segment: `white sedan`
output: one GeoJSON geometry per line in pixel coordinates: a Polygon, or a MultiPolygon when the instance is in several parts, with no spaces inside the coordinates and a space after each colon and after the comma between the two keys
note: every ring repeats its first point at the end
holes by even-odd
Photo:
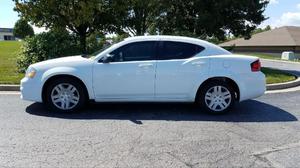
{"type": "Polygon", "coordinates": [[[222,113],[226,112],[237,102],[258,97],[264,94],[266,89],[265,84],[265,76],[260,70],[261,66],[258,57],[235,55],[213,44],[197,39],[185,37],[167,36],[144,36],[128,38],[121,42],[113,45],[107,48],[98,54],[88,58],[80,56],[76,56],[54,59],[30,65],[25,76],[21,81],[21,99],[44,103],[53,110],[63,112],[69,112],[78,111],[90,100],[97,102],[196,102],[204,110],[213,113],[222,113]]]}

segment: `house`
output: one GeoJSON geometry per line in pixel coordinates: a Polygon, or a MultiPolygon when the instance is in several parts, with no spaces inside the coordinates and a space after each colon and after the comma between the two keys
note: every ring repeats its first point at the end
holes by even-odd
{"type": "Polygon", "coordinates": [[[282,52],[286,51],[290,51],[294,52],[299,55],[300,51],[300,27],[289,26],[285,26],[285,27],[276,28],[269,31],[264,32],[253,35],[249,40],[245,40],[244,38],[241,38],[230,41],[220,44],[221,47],[225,48],[230,49],[234,52],[238,52],[241,53],[245,52],[258,53],[267,53],[275,55],[281,55],[282,52]]]}
{"type": "Polygon", "coordinates": [[[0,41],[12,40],[16,40],[16,39],[13,34],[13,29],[9,28],[0,28],[0,41]]]}

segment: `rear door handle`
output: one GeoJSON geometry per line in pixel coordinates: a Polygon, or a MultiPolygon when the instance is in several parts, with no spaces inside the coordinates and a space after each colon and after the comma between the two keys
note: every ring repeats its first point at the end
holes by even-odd
{"type": "Polygon", "coordinates": [[[153,67],[153,64],[142,64],[138,65],[140,68],[149,68],[153,67]]]}

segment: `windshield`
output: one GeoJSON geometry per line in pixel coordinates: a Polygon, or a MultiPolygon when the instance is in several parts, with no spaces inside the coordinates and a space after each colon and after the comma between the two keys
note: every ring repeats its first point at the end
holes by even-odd
{"type": "Polygon", "coordinates": [[[113,45],[114,44],[105,44],[102,49],[99,50],[91,54],[85,55],[83,55],[83,57],[88,58],[93,58],[97,56],[99,54],[113,45]]]}

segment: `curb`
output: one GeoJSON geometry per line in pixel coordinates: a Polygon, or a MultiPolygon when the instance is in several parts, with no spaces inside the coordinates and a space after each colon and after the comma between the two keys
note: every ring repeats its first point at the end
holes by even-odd
{"type": "Polygon", "coordinates": [[[300,86],[300,78],[297,78],[296,80],[284,83],[270,84],[266,86],[268,92],[269,91],[279,90],[291,88],[295,87],[300,86]]]}
{"type": "Polygon", "coordinates": [[[293,71],[283,70],[268,67],[268,68],[282,71],[295,76],[296,78],[297,79],[289,82],[282,83],[270,84],[269,83],[266,87],[267,91],[270,91],[279,90],[293,88],[299,86],[300,86],[300,81],[299,74],[294,73],[293,71]]]}
{"type": "Polygon", "coordinates": [[[20,91],[20,85],[0,85],[0,91],[20,91]]]}

